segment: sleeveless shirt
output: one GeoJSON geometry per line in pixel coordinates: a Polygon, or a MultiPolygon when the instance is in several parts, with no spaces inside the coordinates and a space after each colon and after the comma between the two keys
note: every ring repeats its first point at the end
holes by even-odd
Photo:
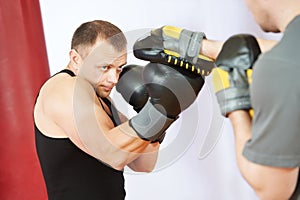
{"type": "MultiPolygon", "coordinates": [[[[42,134],[35,124],[35,136],[36,148],[42,171],[46,185],[49,200],[124,200],[125,198],[124,180],[123,171],[119,171],[112,168],[86,153],[80,149],[67,138],[52,138],[42,134]]],[[[115,126],[121,123],[118,117],[116,109],[107,98],[103,98],[104,103],[108,106],[113,116],[109,115],[115,126]]],[[[65,69],[58,73],[67,73],[71,76],[75,76],[72,71],[65,69]]]]}

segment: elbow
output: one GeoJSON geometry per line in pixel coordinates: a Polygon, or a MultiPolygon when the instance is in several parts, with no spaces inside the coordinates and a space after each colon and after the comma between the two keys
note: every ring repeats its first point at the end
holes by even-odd
{"type": "Polygon", "coordinates": [[[112,168],[118,171],[122,171],[124,169],[124,165],[121,164],[116,162],[107,161],[99,160],[99,161],[105,165],[106,165],[111,168],[112,168]]]}
{"type": "Polygon", "coordinates": [[[133,170],[136,172],[149,173],[150,173],[154,170],[153,169],[145,168],[137,168],[133,170]]]}
{"type": "Polygon", "coordinates": [[[139,172],[150,173],[154,170],[154,167],[143,167],[145,168],[141,168],[139,171],[139,172]]]}
{"type": "Polygon", "coordinates": [[[129,166],[132,170],[136,172],[149,173],[153,172],[153,171],[155,167],[155,165],[150,164],[152,165],[147,164],[149,165],[144,165],[130,164],[130,166],[129,166]]]}
{"type": "Polygon", "coordinates": [[[118,171],[121,171],[125,168],[119,165],[117,166],[111,166],[112,168],[118,171]]]}
{"type": "Polygon", "coordinates": [[[266,200],[273,199],[275,200],[272,194],[270,194],[270,192],[268,190],[260,188],[256,188],[253,186],[252,186],[256,194],[259,198],[261,200],[266,200]]]}
{"type": "Polygon", "coordinates": [[[143,162],[142,164],[140,163],[136,165],[136,170],[134,171],[140,172],[149,173],[153,172],[154,168],[155,168],[156,164],[155,162],[146,162],[148,163],[143,162]]]}
{"type": "Polygon", "coordinates": [[[287,200],[290,198],[294,191],[294,188],[287,187],[281,188],[277,188],[277,190],[274,190],[274,188],[270,187],[268,183],[263,184],[265,185],[260,185],[250,184],[253,189],[260,200],[287,200]]]}
{"type": "Polygon", "coordinates": [[[121,171],[125,168],[126,164],[124,161],[120,161],[114,160],[116,161],[111,161],[111,165],[110,166],[114,169],[120,171],[121,171]]]}
{"type": "MultiPolygon", "coordinates": [[[[136,172],[150,173],[154,170],[154,166],[130,166],[131,169],[136,172]]],[[[115,170],[119,170],[120,171],[124,169],[127,164],[123,162],[113,162],[111,165],[111,167],[115,169],[115,170]]]]}
{"type": "Polygon", "coordinates": [[[106,157],[107,158],[102,158],[100,161],[105,164],[114,169],[120,171],[122,171],[126,165],[126,162],[124,160],[116,158],[116,157],[111,156],[110,158],[106,157]]]}
{"type": "Polygon", "coordinates": [[[274,194],[274,190],[271,190],[255,189],[255,193],[256,193],[260,200],[288,200],[290,198],[291,194],[291,193],[284,192],[284,193],[279,194],[275,192],[274,194]]]}

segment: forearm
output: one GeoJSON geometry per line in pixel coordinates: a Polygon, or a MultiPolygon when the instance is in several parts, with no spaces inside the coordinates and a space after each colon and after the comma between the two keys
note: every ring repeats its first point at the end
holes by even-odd
{"type": "Polygon", "coordinates": [[[243,176],[247,177],[248,166],[252,164],[242,155],[243,150],[246,143],[251,137],[251,119],[247,111],[241,110],[239,110],[229,113],[228,117],[230,120],[233,128],[235,141],[236,158],[238,163],[238,166],[243,176]]]}
{"type": "Polygon", "coordinates": [[[275,46],[278,42],[279,41],[274,40],[269,40],[257,38],[257,41],[260,47],[262,53],[263,51],[263,53],[269,50],[275,46]]]}
{"type": "Polygon", "coordinates": [[[105,135],[107,141],[102,147],[104,148],[103,152],[105,152],[106,157],[110,163],[113,163],[113,167],[117,169],[122,169],[131,162],[136,159],[143,154],[146,150],[150,143],[150,142],[142,139],[137,136],[135,132],[128,124],[128,122],[126,122],[106,132],[105,135]]]}
{"type": "Polygon", "coordinates": [[[218,55],[221,50],[223,43],[224,42],[219,41],[204,39],[202,42],[201,48],[200,50],[200,54],[202,54],[206,56],[215,60],[216,59],[218,55]]]}
{"type": "Polygon", "coordinates": [[[138,158],[134,160],[130,163],[128,165],[131,169],[137,172],[151,172],[154,168],[156,164],[158,155],[158,152],[160,145],[157,141],[157,143],[153,143],[148,145],[148,146],[145,150],[138,158]]]}
{"type": "MultiPolygon", "coordinates": [[[[216,59],[221,50],[222,47],[224,42],[220,41],[205,39],[202,42],[201,51],[200,49],[200,54],[202,54],[213,59],[216,59]]],[[[265,52],[269,50],[275,46],[278,42],[279,41],[273,40],[269,40],[258,38],[257,39],[257,40],[261,50],[261,52],[265,52]]]]}

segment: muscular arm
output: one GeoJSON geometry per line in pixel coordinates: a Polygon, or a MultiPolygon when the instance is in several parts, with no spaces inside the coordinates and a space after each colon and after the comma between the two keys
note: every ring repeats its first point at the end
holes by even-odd
{"type": "MultiPolygon", "coordinates": [[[[150,143],[140,156],[131,162],[127,164],[128,167],[137,172],[150,172],[154,169],[157,159],[158,155],[158,151],[160,147],[160,145],[157,141],[157,143],[150,143]]],[[[122,123],[127,122],[128,120],[128,118],[124,115],[121,113],[119,113],[119,116],[122,123]]]]}
{"type": "Polygon", "coordinates": [[[236,152],[236,156],[239,168],[243,176],[255,191],[261,200],[267,200],[271,199],[274,200],[278,199],[279,200],[288,199],[291,195],[295,188],[297,180],[298,174],[298,168],[283,168],[267,166],[259,165],[251,162],[246,159],[242,154],[245,144],[251,137],[251,119],[247,111],[238,110],[230,113],[229,118],[232,124],[234,132],[235,140],[236,152]]]}
{"type": "MultiPolygon", "coordinates": [[[[124,133],[120,127],[120,126],[114,127],[113,123],[101,106],[93,88],[85,81],[77,79],[75,82],[69,80],[64,85],[60,85],[59,89],[57,88],[56,93],[60,93],[54,98],[47,98],[48,103],[46,103],[52,107],[47,106],[47,112],[50,117],[66,134],[75,145],[85,152],[118,170],[122,169],[127,165],[148,151],[150,142],[140,139],[132,129],[131,135],[124,133]]],[[[149,165],[154,166],[153,162],[157,159],[149,159],[149,165]]],[[[123,123],[121,126],[125,126],[126,128],[131,129],[128,125],[123,123]]],[[[149,171],[150,166],[145,170],[139,167],[139,170],[149,171]]],[[[154,148],[154,152],[158,150],[158,148],[154,148]]]]}
{"type": "Polygon", "coordinates": [[[154,168],[157,160],[158,154],[158,150],[160,146],[161,145],[157,142],[148,145],[143,154],[136,159],[134,160],[130,163],[128,165],[133,171],[142,172],[151,172],[154,168]]]}

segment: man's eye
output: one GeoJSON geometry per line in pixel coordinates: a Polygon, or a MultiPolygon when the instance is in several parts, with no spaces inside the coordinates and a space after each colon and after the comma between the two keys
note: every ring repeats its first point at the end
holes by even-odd
{"type": "Polygon", "coordinates": [[[104,71],[108,70],[108,66],[100,66],[99,69],[103,71],[104,71]]]}
{"type": "Polygon", "coordinates": [[[123,68],[117,68],[117,72],[120,73],[122,72],[123,68]]]}

